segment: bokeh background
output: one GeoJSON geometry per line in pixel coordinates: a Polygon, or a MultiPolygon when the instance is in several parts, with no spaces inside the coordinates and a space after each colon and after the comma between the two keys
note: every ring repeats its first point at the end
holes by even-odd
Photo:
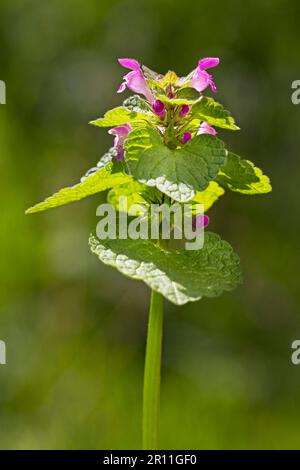
{"type": "Polygon", "coordinates": [[[149,291],[143,284],[126,279],[112,269],[104,266],[89,251],[87,240],[96,223],[95,209],[104,197],[97,195],[84,201],[33,216],[24,216],[24,210],[62,186],[74,184],[96,162],[112,142],[106,131],[89,126],[88,122],[122,101],[116,93],[124,71],[117,63],[117,57],[134,57],[161,73],[173,68],[181,75],[187,74],[202,56],[220,56],[222,61],[214,73],[218,91],[217,99],[231,110],[241,128],[239,133],[221,132],[230,149],[257,163],[271,177],[274,189],[271,195],[251,197],[227,193],[211,211],[211,229],[230,242],[241,257],[245,283],[232,293],[180,307],[166,305],[161,414],[161,448],[232,449],[300,448],[300,367],[291,364],[291,342],[300,337],[299,241],[300,107],[291,103],[291,82],[300,78],[299,31],[300,3],[296,1],[254,0],[250,2],[205,0],[51,0],[0,0],[0,79],[7,83],[7,104],[0,106],[0,169],[1,173],[0,226],[1,265],[0,338],[7,343],[7,366],[0,366],[0,448],[5,449],[127,449],[140,447],[142,379],[149,291]]]}

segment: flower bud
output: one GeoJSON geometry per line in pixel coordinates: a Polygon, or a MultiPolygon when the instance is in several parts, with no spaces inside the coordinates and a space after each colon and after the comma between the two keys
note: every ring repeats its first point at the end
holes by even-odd
{"type": "Polygon", "coordinates": [[[190,132],[186,132],[184,133],[183,133],[182,137],[181,142],[184,144],[189,141],[192,137],[192,134],[190,132]]]}
{"type": "Polygon", "coordinates": [[[164,103],[160,100],[155,100],[152,106],[152,107],[154,111],[159,117],[164,118],[166,111],[166,109],[164,103]]]}
{"type": "Polygon", "coordinates": [[[186,116],[189,112],[190,108],[190,106],[186,104],[185,104],[181,106],[181,111],[180,109],[179,117],[182,118],[186,116]]]}
{"type": "Polygon", "coordinates": [[[197,229],[200,228],[204,228],[208,226],[209,224],[209,216],[203,214],[199,214],[198,216],[197,214],[193,220],[193,227],[197,229]]]}

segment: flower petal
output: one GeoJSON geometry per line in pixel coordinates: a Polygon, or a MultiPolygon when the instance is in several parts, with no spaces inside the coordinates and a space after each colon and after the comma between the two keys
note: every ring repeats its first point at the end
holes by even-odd
{"type": "Polygon", "coordinates": [[[152,103],[155,99],[146,81],[139,63],[137,60],[128,58],[122,58],[118,59],[119,63],[124,67],[133,70],[124,76],[124,83],[121,84],[118,90],[118,94],[119,93],[123,92],[127,86],[128,88],[136,93],[144,94],[149,102],[152,103]]]}
{"type": "Polygon", "coordinates": [[[220,59],[218,58],[214,58],[208,57],[210,58],[204,58],[198,61],[198,67],[202,70],[204,70],[215,67],[220,64],[220,59]]]}
{"type": "Polygon", "coordinates": [[[204,134],[216,135],[217,133],[216,129],[208,124],[207,122],[203,122],[200,126],[199,130],[198,131],[197,135],[204,134]]]}
{"type": "Polygon", "coordinates": [[[193,77],[191,81],[191,87],[195,88],[198,92],[202,92],[203,90],[207,88],[212,80],[212,78],[206,71],[198,69],[200,68],[198,67],[194,72],[193,77]]]}
{"type": "Polygon", "coordinates": [[[117,126],[109,130],[108,133],[114,135],[127,136],[130,130],[131,130],[131,126],[129,124],[125,124],[121,126],[117,126]]]}
{"type": "Polygon", "coordinates": [[[217,89],[212,77],[211,78],[209,84],[212,91],[215,93],[217,92],[217,89]]]}
{"type": "Polygon", "coordinates": [[[122,93],[126,88],[126,82],[122,82],[117,91],[117,93],[122,93]]]}
{"type": "Polygon", "coordinates": [[[122,59],[118,59],[118,61],[123,67],[136,71],[140,70],[140,65],[138,61],[134,59],[126,58],[120,58],[122,59]]]}
{"type": "Polygon", "coordinates": [[[149,102],[152,103],[155,99],[143,75],[142,70],[139,68],[130,72],[124,76],[124,83],[122,83],[118,90],[119,93],[123,91],[127,86],[130,90],[136,92],[134,93],[139,93],[144,94],[149,102]]]}
{"type": "Polygon", "coordinates": [[[132,129],[131,125],[126,123],[127,124],[125,124],[121,126],[117,126],[109,130],[108,133],[115,136],[114,141],[114,146],[118,151],[116,158],[119,160],[123,160],[124,154],[124,149],[123,145],[126,138],[127,138],[128,134],[132,129]]]}

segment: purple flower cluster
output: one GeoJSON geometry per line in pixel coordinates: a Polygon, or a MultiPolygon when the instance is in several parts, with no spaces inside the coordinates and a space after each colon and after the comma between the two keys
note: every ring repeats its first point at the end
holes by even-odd
{"type": "MultiPolygon", "coordinates": [[[[165,102],[160,97],[156,98],[151,82],[149,84],[138,61],[134,59],[127,58],[119,59],[119,64],[130,70],[123,78],[123,81],[117,91],[121,93],[127,88],[136,93],[144,95],[152,110],[162,123],[166,122],[167,108],[165,102]]],[[[189,80],[185,86],[195,89],[198,93],[202,93],[208,86],[215,93],[217,90],[213,77],[206,70],[216,67],[220,62],[219,58],[208,57],[200,60],[197,66],[188,77],[189,80]]],[[[114,146],[117,150],[116,157],[119,161],[124,159],[124,142],[132,128],[129,123],[111,129],[109,133],[115,136],[114,141],[114,146]]],[[[193,138],[193,135],[207,134],[216,135],[217,131],[211,125],[206,122],[202,122],[197,132],[182,131],[182,133],[178,140],[179,144],[185,144],[193,138]]],[[[177,106],[175,103],[174,108],[176,111],[177,120],[183,120],[190,115],[190,104],[184,104],[177,106]]],[[[209,222],[208,216],[195,216],[195,227],[206,227],[209,222]]],[[[169,100],[176,99],[176,89],[171,87],[166,90],[166,95],[169,100]]]]}
{"type": "MultiPolygon", "coordinates": [[[[122,66],[132,70],[123,77],[123,81],[118,89],[118,93],[122,92],[127,88],[136,93],[143,94],[151,106],[154,113],[163,121],[166,115],[166,106],[162,100],[156,99],[148,84],[138,61],[134,59],[127,58],[123,58],[118,60],[122,66]]],[[[199,60],[197,68],[192,72],[189,86],[200,92],[205,90],[209,85],[213,92],[217,91],[213,78],[206,70],[217,66],[220,62],[219,58],[212,58],[210,57],[199,60]]],[[[122,159],[124,154],[123,143],[131,129],[129,124],[116,127],[110,130],[109,133],[115,135],[115,147],[118,149],[117,158],[122,159]]],[[[197,135],[206,134],[216,135],[217,131],[206,122],[202,122],[198,131],[197,135]]],[[[190,111],[190,106],[187,104],[182,104],[179,109],[178,115],[180,119],[186,118],[190,111]]],[[[191,133],[187,131],[182,134],[180,141],[183,145],[193,137],[191,133]]],[[[174,99],[175,95],[173,91],[168,91],[168,99],[174,99]]]]}

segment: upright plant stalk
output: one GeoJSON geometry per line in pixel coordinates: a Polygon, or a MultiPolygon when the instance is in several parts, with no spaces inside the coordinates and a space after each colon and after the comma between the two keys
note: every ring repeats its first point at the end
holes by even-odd
{"type": "Polygon", "coordinates": [[[152,289],[148,323],[148,328],[145,363],[143,398],[143,448],[146,450],[158,450],[159,417],[160,407],[160,390],[161,368],[162,339],[163,333],[163,296],[152,289]]]}

